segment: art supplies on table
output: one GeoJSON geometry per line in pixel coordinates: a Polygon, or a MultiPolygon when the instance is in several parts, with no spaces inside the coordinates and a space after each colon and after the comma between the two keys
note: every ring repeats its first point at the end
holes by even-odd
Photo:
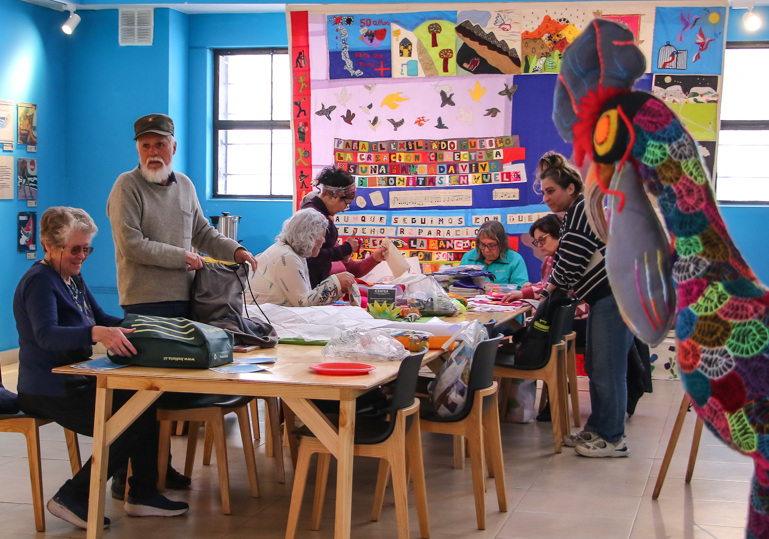
{"type": "Polygon", "coordinates": [[[253,365],[268,364],[272,364],[277,362],[277,357],[251,357],[247,358],[235,358],[233,362],[235,364],[249,364],[253,365]]]}
{"type": "Polygon", "coordinates": [[[251,364],[232,364],[220,367],[215,367],[208,369],[216,372],[225,374],[244,373],[253,373],[267,370],[257,365],[251,364]]]}
{"type": "Polygon", "coordinates": [[[121,365],[114,363],[107,357],[102,357],[81,363],[73,364],[72,367],[78,369],[85,369],[90,370],[105,371],[117,369],[124,367],[128,365],[121,365]]]}

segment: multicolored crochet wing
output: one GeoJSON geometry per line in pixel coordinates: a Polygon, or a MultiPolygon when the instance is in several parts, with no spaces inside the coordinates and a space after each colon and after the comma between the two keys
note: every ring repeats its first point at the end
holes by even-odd
{"type": "Polygon", "coordinates": [[[673,318],[678,346],[678,362],[684,387],[705,424],[729,445],[754,459],[755,472],[747,537],[769,537],[769,296],[765,287],[759,282],[732,241],[719,212],[709,178],[694,141],[682,123],[665,103],[645,92],[632,92],[633,80],[616,78],[610,86],[602,74],[608,65],[616,72],[637,73],[640,50],[628,44],[633,34],[615,22],[598,19],[565,50],[555,100],[558,128],[566,140],[573,141],[577,160],[589,154],[593,160],[587,180],[586,197],[589,218],[597,233],[607,241],[607,269],[612,288],[627,324],[641,338],[653,344],[668,329],[673,318]],[[670,237],[660,234],[659,225],[643,189],[655,197],[670,237]],[[676,286],[677,306],[670,302],[670,287],[676,286]],[[562,110],[568,100],[573,109],[571,116],[562,110]],[[586,65],[598,70],[582,78],[586,65]],[[627,70],[617,69],[627,61],[627,70]]]}

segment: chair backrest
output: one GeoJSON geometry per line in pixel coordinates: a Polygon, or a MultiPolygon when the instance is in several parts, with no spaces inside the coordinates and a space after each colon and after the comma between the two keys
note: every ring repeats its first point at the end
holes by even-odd
{"type": "MultiPolygon", "coordinates": [[[[389,413],[389,419],[387,427],[384,432],[380,433],[375,440],[368,440],[363,443],[378,443],[389,438],[392,434],[395,428],[397,416],[397,411],[409,407],[414,403],[419,370],[420,370],[423,358],[427,350],[423,349],[421,353],[411,354],[402,360],[395,382],[394,392],[389,413]]],[[[410,427],[413,417],[409,416],[407,419],[407,429],[410,427]]]]}
{"type": "Polygon", "coordinates": [[[489,338],[495,338],[499,332],[496,328],[497,321],[496,319],[492,319],[482,325],[487,331],[489,338]]]}
{"type": "Polygon", "coordinates": [[[554,314],[549,333],[549,346],[547,352],[549,358],[551,346],[561,343],[564,337],[570,335],[572,332],[574,316],[580,301],[573,301],[572,303],[559,307],[554,314]]]}

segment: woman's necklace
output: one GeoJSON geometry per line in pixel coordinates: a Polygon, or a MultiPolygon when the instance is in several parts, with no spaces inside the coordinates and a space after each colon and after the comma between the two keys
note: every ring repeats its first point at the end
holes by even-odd
{"type": "MultiPolygon", "coordinates": [[[[83,308],[78,301],[79,295],[79,289],[73,278],[70,278],[70,282],[68,284],[62,275],[62,279],[73,301],[81,312],[83,312],[83,308]]],[[[50,267],[54,266],[44,259],[43,262],[50,267]]]]}

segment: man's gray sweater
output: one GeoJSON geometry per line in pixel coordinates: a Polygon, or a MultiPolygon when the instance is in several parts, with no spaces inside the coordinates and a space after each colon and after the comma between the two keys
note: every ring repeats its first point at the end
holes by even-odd
{"type": "Polygon", "coordinates": [[[116,252],[117,278],[120,305],[189,300],[191,284],[195,272],[188,272],[185,254],[192,246],[214,258],[225,261],[233,261],[234,253],[240,246],[237,242],[225,237],[210,225],[200,206],[193,183],[186,175],[175,172],[176,181],[167,186],[151,183],[144,179],[138,167],[132,171],[121,174],[114,185],[107,201],[107,214],[110,220],[116,252]]]}

